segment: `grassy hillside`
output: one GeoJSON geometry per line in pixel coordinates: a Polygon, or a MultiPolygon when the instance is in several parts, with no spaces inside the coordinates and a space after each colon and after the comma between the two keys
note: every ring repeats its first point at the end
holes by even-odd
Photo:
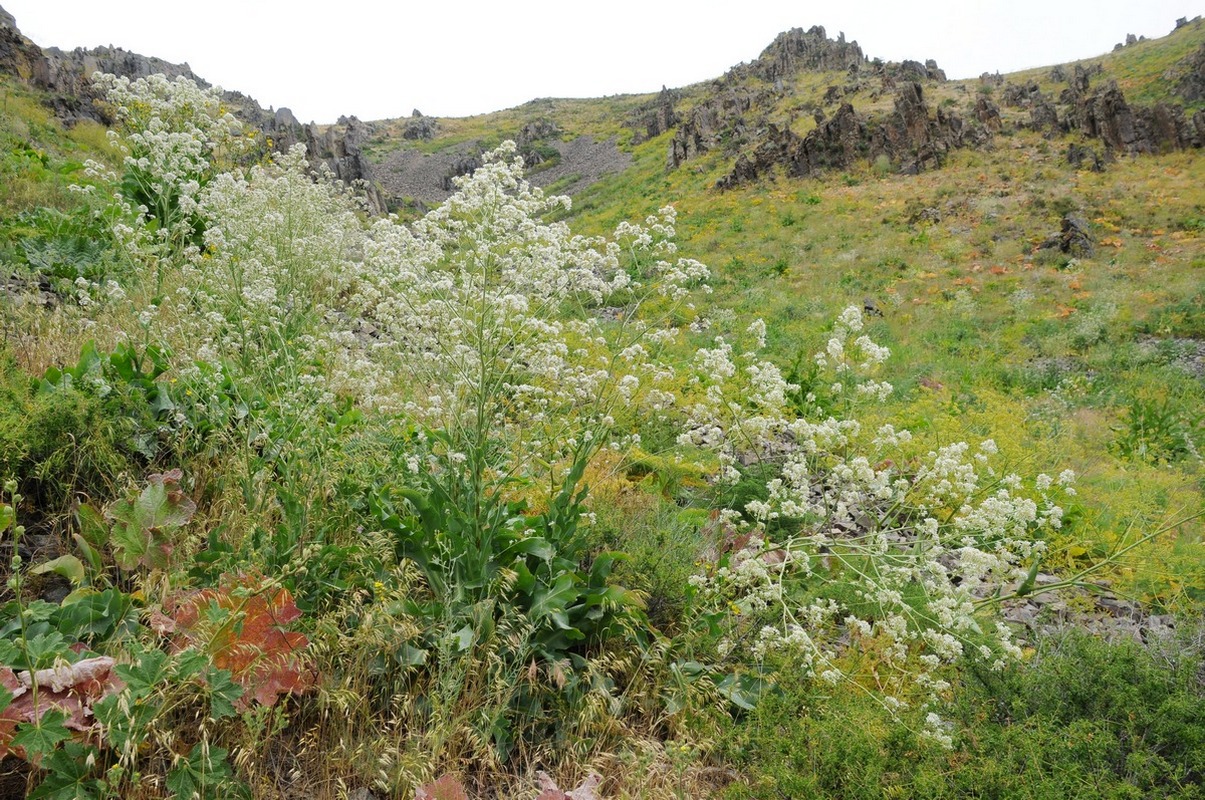
{"type": "MultiPolygon", "coordinates": [[[[1105,153],[1100,139],[1032,130],[1029,109],[1002,102],[1006,86],[1031,82],[1054,97],[1068,85],[1045,68],[989,81],[923,82],[926,107],[972,120],[978,99],[992,98],[1004,119],[988,145],[950,149],[939,168],[899,175],[906,159],[882,156],[802,179],[780,167],[728,191],[716,186],[774,125],[805,137],[836,112],[829,86],[872,122],[894,112],[894,92],[839,72],[801,72],[777,86],[745,70],[676,92],[678,124],[723,91],[753,98],[743,120],[675,169],[666,168],[677,126],[649,139],[642,121],[658,95],[536,101],[494,114],[438,121],[433,139],[404,139],[408,118],[378,122],[364,152],[382,165],[396,152],[479,154],[539,123],[559,140],[613,140],[632,163],[576,193],[570,208],[527,190],[511,151],[480,166],[446,205],[374,221],[344,189],[311,179],[303,163],[256,161],[257,135],[235,135],[216,99],[184,83],[111,87],[123,145],[86,121],[65,130],[26,84],[0,75],[0,484],[0,797],[592,798],[1205,797],[1205,463],[1205,173],[1200,148],[1115,157],[1099,172],[1067,162],[1072,144],[1105,153]],[[1050,247],[1070,218],[1092,250],[1050,247]],[[179,140],[140,135],[160,124],[183,132],[179,140]]],[[[1173,101],[1184,63],[1205,44],[1205,25],[1087,60],[1094,87],[1115,79],[1131,105],[1173,101]]]]}
{"type": "MultiPolygon", "coordinates": [[[[656,101],[651,95],[595,100],[540,100],[496,114],[442,121],[436,138],[414,146],[388,127],[374,149],[417,146],[430,153],[480,140],[489,146],[540,119],[555,122],[565,140],[578,135],[613,138],[635,158],[632,166],[576,195],[569,220],[576,230],[597,235],[672,202],[683,250],[713,267],[714,302],[743,316],[763,315],[771,330],[770,347],[782,365],[801,363],[822,344],[828,323],[842,307],[869,299],[885,314],[880,326],[897,355],[890,378],[899,390],[882,414],[921,422],[942,437],[968,430],[1015,443],[1016,453],[1042,470],[1066,462],[1085,477],[1085,521],[1079,539],[1065,544],[1075,552],[1105,548],[1125,529],[1205,505],[1199,450],[1204,432],[1205,224],[1202,162],[1198,151],[1126,157],[1097,174],[1066,163],[1069,144],[1101,145],[1076,134],[1051,139],[1022,128],[1029,111],[1001,105],[1005,129],[985,149],[956,151],[942,169],[907,177],[869,162],[819,179],[776,178],[742,189],[720,192],[714,185],[730,168],[736,152],[714,151],[667,172],[666,155],[673,132],[633,145],[636,110],[656,101]],[[1098,245],[1092,257],[1074,259],[1039,247],[1069,213],[1087,220],[1098,245]]],[[[1062,67],[1069,76],[1076,66],[1100,68],[1093,85],[1115,79],[1130,103],[1181,102],[1173,93],[1178,67],[1205,43],[1205,26],[1193,23],[1167,36],[1062,67]]],[[[1187,595],[1200,600],[1205,587],[1201,524],[1192,522],[1126,567],[1134,592],[1175,606],[1187,595]]],[[[844,73],[800,73],[768,115],[805,136],[816,124],[806,109],[823,106],[825,88],[846,84],[844,73]]],[[[928,106],[953,109],[967,117],[981,93],[999,99],[1001,86],[975,80],[925,84],[928,106]]],[[[1067,86],[1046,67],[1002,77],[1007,84],[1030,83],[1055,97],[1067,86]]],[[[845,97],[863,114],[890,111],[892,93],[866,90],[845,97]]],[[[682,90],[677,110],[684,117],[711,89],[704,83],[682,90]]],[[[1183,106],[1188,116],[1205,106],[1201,100],[1183,106]]],[[[750,78],[741,85],[767,88],[750,78]]]]}

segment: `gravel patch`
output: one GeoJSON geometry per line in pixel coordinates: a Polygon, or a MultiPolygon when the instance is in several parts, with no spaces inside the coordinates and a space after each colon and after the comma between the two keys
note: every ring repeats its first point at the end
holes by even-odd
{"type": "MultiPolygon", "coordinates": [[[[430,154],[404,148],[390,153],[381,164],[373,165],[371,178],[379,184],[391,200],[410,198],[426,205],[440,204],[452,194],[444,185],[446,177],[456,171],[457,165],[477,154],[475,146],[466,145],[449,152],[430,154]]],[[[571,195],[581,191],[606,175],[623,171],[631,164],[632,156],[619,150],[614,138],[599,142],[588,136],[581,136],[569,142],[554,141],[549,143],[562,155],[555,166],[532,173],[529,179],[534,186],[545,187],[572,176],[577,179],[559,191],[571,195]]]]}

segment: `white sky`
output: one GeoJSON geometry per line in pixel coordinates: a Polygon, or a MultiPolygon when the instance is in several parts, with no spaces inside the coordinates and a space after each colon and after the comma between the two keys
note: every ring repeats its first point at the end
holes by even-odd
{"type": "Polygon", "coordinates": [[[462,116],[507,108],[538,97],[582,97],[649,92],[717,77],[735,63],[753,60],[778,32],[793,27],[825,26],[831,38],[843,31],[870,56],[893,60],[934,58],[952,79],[1058,63],[1105,53],[1129,33],[1155,38],[1170,33],[1176,18],[1205,13],[1205,0],[881,0],[868,1],[702,0],[510,0],[345,0],[319,3],[303,0],[0,0],[25,34],[40,45],[67,49],[110,44],[175,62],[188,62],[196,74],[215,84],[251,95],[264,106],[290,107],[301,121],[331,122],[344,113],[369,120],[408,115],[414,107],[434,116],[462,116]]]}

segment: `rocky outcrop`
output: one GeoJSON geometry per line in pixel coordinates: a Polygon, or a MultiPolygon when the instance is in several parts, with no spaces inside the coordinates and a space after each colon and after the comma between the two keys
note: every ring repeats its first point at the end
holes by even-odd
{"type": "Polygon", "coordinates": [[[754,107],[762,105],[765,100],[764,93],[740,87],[727,87],[714,94],[693,108],[679,127],[670,145],[667,163],[669,169],[675,169],[688,160],[714,149],[722,143],[735,148],[746,141],[750,126],[748,118],[754,107]]]}
{"type": "Polygon", "coordinates": [[[1102,172],[1104,168],[1104,162],[1094,149],[1078,144],[1072,143],[1068,148],[1066,157],[1068,164],[1078,169],[1089,169],[1095,172],[1102,172]]]}
{"type": "Polygon", "coordinates": [[[806,31],[801,28],[795,28],[779,34],[754,62],[733,69],[729,75],[752,75],[771,83],[791,78],[801,72],[856,71],[866,59],[857,41],[847,42],[842,31],[836,40],[829,40],[823,26],[814,26],[806,31]]]}
{"type": "MultiPolygon", "coordinates": [[[[67,126],[86,119],[108,125],[112,122],[90,77],[96,72],[105,72],[135,80],[157,74],[172,78],[185,77],[206,88],[211,85],[195,74],[187,64],[176,64],[113,47],[82,48],[66,51],[51,47],[43,50],[19,33],[11,16],[0,9],[0,71],[14,75],[46,93],[55,115],[67,126]]],[[[288,109],[265,110],[255,100],[240,93],[227,91],[222,94],[224,104],[248,126],[262,131],[269,146],[282,151],[299,142],[305,143],[312,165],[325,165],[338,180],[360,186],[371,210],[383,214],[386,200],[378,187],[371,185],[371,171],[362,149],[371,134],[366,125],[355,118],[342,118],[337,125],[321,129],[313,124],[301,125],[288,109]]]]}
{"type": "Polygon", "coordinates": [[[1173,69],[1169,71],[1170,75],[1175,81],[1175,93],[1184,100],[1191,103],[1205,98],[1205,45],[1202,45],[1199,49],[1189,56],[1177,63],[1173,69]]]}
{"type": "Polygon", "coordinates": [[[787,128],[770,124],[760,131],[756,145],[739,156],[731,172],[717,183],[719,188],[728,189],[753,181],[777,169],[792,177],[817,176],[832,169],[847,169],[860,160],[886,156],[900,173],[911,174],[940,167],[950,150],[985,143],[991,132],[982,124],[968,124],[950,110],[939,109],[935,115],[930,113],[921,83],[907,82],[896,93],[894,112],[885,117],[867,118],[857,113],[849,103],[844,103],[834,115],[821,123],[804,138],[787,128]]]}
{"type": "Polygon", "coordinates": [[[659,136],[679,124],[680,119],[675,109],[676,103],[680,98],[680,94],[663,86],[662,90],[653,101],[637,110],[627,122],[627,126],[634,130],[633,145],[659,136]]]}
{"type": "Polygon", "coordinates": [[[327,167],[335,178],[347,184],[361,187],[371,211],[378,214],[386,212],[386,200],[383,193],[373,180],[371,167],[362,149],[374,133],[370,123],[364,123],[354,116],[341,117],[337,124],[322,128],[312,123],[306,126],[304,140],[311,163],[318,163],[327,167]]]}
{"type": "Polygon", "coordinates": [[[441,190],[450,196],[455,190],[455,179],[466,175],[470,175],[482,166],[483,162],[480,154],[474,154],[457,157],[448,166],[439,184],[441,190]]]}
{"type": "Polygon", "coordinates": [[[999,109],[993,101],[981,94],[976,100],[974,108],[974,115],[977,121],[986,129],[994,133],[1000,131],[1003,124],[999,109]]]}
{"type": "Polygon", "coordinates": [[[1085,221],[1073,215],[1067,215],[1063,218],[1060,232],[1050,236],[1039,245],[1039,249],[1056,249],[1063,253],[1076,258],[1091,257],[1095,249],[1095,244],[1085,221]]]}
{"type": "Polygon", "coordinates": [[[40,86],[44,85],[48,76],[48,66],[40,48],[21,33],[12,15],[0,8],[0,72],[17,76],[21,80],[40,86]]]}
{"type": "Polygon", "coordinates": [[[402,138],[409,140],[432,140],[438,132],[438,124],[436,118],[424,116],[418,109],[414,109],[410,118],[406,121],[402,133],[402,138]]]}
{"type": "Polygon", "coordinates": [[[1163,103],[1150,107],[1131,107],[1114,80],[1094,92],[1078,97],[1071,125],[1087,136],[1101,139],[1107,148],[1127,154],[1150,153],[1193,147],[1198,138],[1195,126],[1189,123],[1181,107],[1163,103]]]}

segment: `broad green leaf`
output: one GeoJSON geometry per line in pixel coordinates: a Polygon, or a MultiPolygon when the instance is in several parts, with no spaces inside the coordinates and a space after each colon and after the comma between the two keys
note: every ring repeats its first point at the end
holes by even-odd
{"type": "Polygon", "coordinates": [[[94,763],[100,762],[100,751],[94,746],[69,741],[55,751],[40,765],[47,777],[28,796],[28,800],[97,800],[102,797],[108,797],[101,782],[90,774],[89,759],[94,763]]]}
{"type": "Polygon", "coordinates": [[[753,710],[756,704],[767,689],[766,681],[751,675],[730,673],[716,685],[718,692],[735,705],[745,710],[753,710]]]}
{"type": "Polygon", "coordinates": [[[210,717],[214,720],[237,715],[234,703],[242,697],[244,693],[243,687],[234,682],[229,670],[213,668],[207,673],[206,684],[210,699],[210,717]]]}
{"type": "Polygon", "coordinates": [[[69,738],[71,734],[64,724],[68,714],[60,709],[52,709],[45,712],[37,722],[20,723],[16,727],[16,732],[10,743],[11,748],[22,747],[26,752],[29,760],[34,761],[50,755],[59,743],[69,738]]]}
{"type": "Polygon", "coordinates": [[[168,679],[169,673],[168,655],[162,651],[153,649],[140,654],[137,663],[131,664],[120,664],[115,667],[116,673],[127,685],[129,691],[135,696],[148,694],[168,679]]]}
{"type": "Polygon", "coordinates": [[[171,549],[166,537],[166,533],[187,523],[195,511],[195,504],[174,488],[180,477],[178,470],[162,475],[154,475],[135,501],[123,499],[110,506],[106,515],[114,521],[111,537],[118,564],[124,569],[132,569],[140,563],[152,568],[166,568],[171,549]]]}
{"type": "Polygon", "coordinates": [[[575,576],[571,574],[561,574],[553,586],[535,592],[529,613],[533,620],[538,621],[545,618],[549,619],[559,628],[566,629],[570,627],[569,621],[565,609],[566,605],[577,598],[580,592],[579,587],[575,585],[575,576]]]}
{"type": "Polygon", "coordinates": [[[230,767],[226,760],[227,750],[216,747],[205,748],[202,743],[197,743],[192,749],[187,759],[182,759],[168,774],[166,782],[168,788],[178,800],[190,800],[195,797],[207,798],[220,796],[216,793],[232,776],[230,767]]]}
{"type": "Polygon", "coordinates": [[[72,555],[64,555],[31,568],[30,573],[37,574],[55,573],[70,580],[73,585],[78,586],[85,580],[86,572],[83,563],[76,557],[72,555]]]}
{"type": "Polygon", "coordinates": [[[40,669],[50,667],[56,660],[61,658],[69,662],[73,662],[79,658],[70,649],[62,634],[56,631],[35,636],[26,640],[26,653],[32,669],[40,669]]]}
{"type": "Polygon", "coordinates": [[[546,539],[537,536],[533,536],[528,538],[519,540],[506,547],[502,554],[505,560],[522,555],[531,555],[543,561],[550,561],[556,552],[546,539]]]}
{"type": "Polygon", "coordinates": [[[12,506],[0,502],[0,532],[7,531],[15,520],[15,512],[12,506]]]}
{"type": "Polygon", "coordinates": [[[427,650],[415,647],[407,643],[398,648],[395,654],[395,659],[397,663],[403,666],[420,666],[426,662],[429,654],[427,650]]]}
{"type": "Polygon", "coordinates": [[[470,625],[466,625],[452,635],[455,637],[459,651],[468,651],[472,644],[474,639],[474,632],[470,625]]]}

